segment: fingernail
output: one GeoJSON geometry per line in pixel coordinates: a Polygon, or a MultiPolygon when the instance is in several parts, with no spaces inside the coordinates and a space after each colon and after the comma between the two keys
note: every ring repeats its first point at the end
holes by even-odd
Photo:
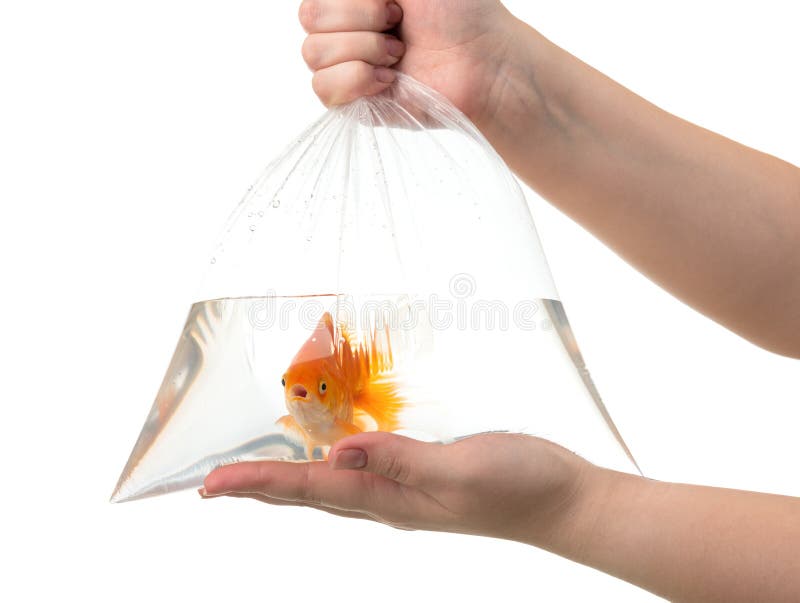
{"type": "Polygon", "coordinates": [[[402,8],[396,3],[392,2],[387,5],[387,23],[390,25],[394,25],[398,23],[402,20],[403,14],[402,8]]]}
{"type": "Polygon", "coordinates": [[[403,42],[398,39],[393,37],[387,36],[386,41],[386,46],[388,54],[394,57],[402,57],[405,51],[405,46],[403,42]]]}
{"type": "Polygon", "coordinates": [[[383,67],[375,67],[375,76],[378,81],[384,83],[390,83],[394,82],[396,78],[396,74],[394,70],[389,68],[383,67]]]}
{"type": "Polygon", "coordinates": [[[332,467],[334,469],[359,469],[366,466],[367,456],[364,450],[358,449],[346,449],[338,451],[333,460],[332,467]]]}
{"type": "Polygon", "coordinates": [[[205,487],[201,487],[203,488],[198,489],[198,493],[202,498],[207,499],[223,496],[227,492],[215,492],[211,493],[207,491],[205,487]]]}

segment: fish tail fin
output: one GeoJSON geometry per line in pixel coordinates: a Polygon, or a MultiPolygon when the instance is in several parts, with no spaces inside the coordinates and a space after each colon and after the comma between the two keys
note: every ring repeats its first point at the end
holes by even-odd
{"type": "Polygon", "coordinates": [[[395,379],[384,375],[380,375],[369,379],[364,388],[354,402],[354,407],[371,417],[377,425],[377,430],[388,432],[395,431],[401,428],[399,416],[404,407],[404,400],[398,391],[398,387],[395,379]]]}
{"type": "Polygon", "coordinates": [[[399,416],[406,403],[398,390],[398,382],[394,375],[394,364],[388,323],[384,323],[383,328],[379,329],[374,324],[371,333],[364,337],[354,352],[354,357],[358,372],[361,376],[363,385],[353,402],[354,412],[354,422],[364,431],[375,430],[388,432],[395,431],[401,428],[399,416]]]}

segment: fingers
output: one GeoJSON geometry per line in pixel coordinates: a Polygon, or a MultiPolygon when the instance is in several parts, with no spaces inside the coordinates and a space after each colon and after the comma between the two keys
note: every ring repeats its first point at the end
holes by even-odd
{"type": "Polygon", "coordinates": [[[370,31],[376,32],[388,30],[397,25],[402,19],[402,10],[395,2],[384,0],[304,0],[300,5],[299,18],[302,25],[308,33],[370,31]]]}
{"type": "Polygon", "coordinates": [[[258,494],[286,501],[323,506],[346,511],[372,511],[391,498],[398,485],[383,479],[380,484],[376,476],[358,472],[334,472],[325,462],[296,463],[272,461],[238,463],[218,468],[207,476],[204,484],[206,495],[210,496],[231,493],[258,494]]]}
{"type": "Polygon", "coordinates": [[[396,73],[392,69],[381,66],[377,67],[362,61],[347,61],[315,72],[312,81],[313,90],[326,106],[332,106],[344,104],[363,96],[370,96],[379,93],[388,87],[396,78],[396,73]]]}
{"type": "Polygon", "coordinates": [[[437,499],[435,493],[438,488],[447,488],[452,470],[443,455],[443,446],[428,444],[393,434],[373,433],[360,434],[344,439],[332,448],[328,462],[293,463],[276,461],[246,462],[220,467],[207,476],[201,494],[205,497],[221,496],[246,496],[274,504],[287,503],[311,507],[349,517],[370,518],[394,527],[406,529],[414,528],[437,529],[453,521],[453,513],[437,499]]]}
{"type": "MultiPolygon", "coordinates": [[[[347,511],[311,503],[300,503],[296,501],[287,501],[270,497],[256,493],[239,493],[233,492],[223,495],[227,497],[238,498],[247,498],[275,506],[301,506],[316,509],[340,517],[373,521],[378,521],[375,517],[365,513],[352,511],[347,511]]],[[[209,496],[201,492],[201,496],[205,499],[217,498],[220,496],[209,496]]]]}
{"type": "Polygon", "coordinates": [[[327,68],[337,64],[352,61],[362,61],[377,66],[384,66],[388,67],[398,62],[405,52],[405,45],[395,37],[380,33],[370,32],[338,32],[313,34],[307,37],[302,47],[302,55],[307,65],[314,71],[327,68]]]}
{"type": "Polygon", "coordinates": [[[403,43],[395,37],[383,33],[399,24],[403,16],[402,9],[392,0],[304,0],[301,5],[299,15],[301,23],[309,34],[302,48],[303,59],[315,73],[312,82],[313,90],[327,107],[344,104],[363,96],[372,96],[385,90],[396,78],[396,73],[389,68],[401,59],[405,51],[403,43]]]}
{"type": "Polygon", "coordinates": [[[329,455],[330,463],[333,469],[356,469],[380,476],[402,485],[423,488],[436,484],[447,478],[443,471],[442,446],[435,444],[425,443],[398,435],[379,432],[370,432],[353,436],[342,440],[332,447],[329,455]]]}

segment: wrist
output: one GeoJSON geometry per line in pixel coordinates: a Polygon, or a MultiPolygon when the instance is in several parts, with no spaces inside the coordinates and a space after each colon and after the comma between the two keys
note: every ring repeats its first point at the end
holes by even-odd
{"type": "Polygon", "coordinates": [[[579,550],[587,532],[591,530],[591,526],[596,520],[600,503],[613,489],[611,482],[613,478],[605,470],[582,459],[576,457],[580,462],[568,487],[564,489],[563,496],[540,530],[529,544],[566,556],[565,552],[569,550],[579,550]]]}
{"type": "Polygon", "coordinates": [[[511,140],[530,130],[540,130],[543,124],[557,120],[558,116],[554,111],[552,93],[547,88],[550,79],[546,74],[556,68],[553,64],[559,60],[558,54],[563,51],[551,43],[533,28],[509,14],[509,21],[502,26],[500,38],[495,46],[495,51],[486,64],[488,84],[484,105],[475,115],[470,116],[479,128],[495,147],[506,145],[511,140]]]}
{"type": "Polygon", "coordinates": [[[595,566],[594,560],[608,548],[609,544],[619,538],[622,531],[621,526],[641,515],[650,506],[649,499],[659,494],[653,489],[660,483],[640,476],[615,471],[590,464],[581,477],[570,503],[548,530],[547,539],[539,546],[580,563],[595,566]]]}
{"type": "Polygon", "coordinates": [[[566,449],[553,445],[551,451],[555,453],[547,459],[548,477],[536,477],[547,484],[546,488],[530,498],[527,513],[523,514],[508,538],[564,555],[566,550],[578,545],[582,534],[586,532],[598,504],[612,489],[610,473],[566,449]]]}

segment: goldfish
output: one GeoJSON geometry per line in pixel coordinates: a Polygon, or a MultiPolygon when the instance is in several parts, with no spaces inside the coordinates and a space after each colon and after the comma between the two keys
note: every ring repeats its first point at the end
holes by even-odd
{"type": "Polygon", "coordinates": [[[342,325],[336,334],[330,312],[325,312],[311,335],[300,348],[282,377],[286,407],[289,413],[276,422],[289,438],[304,445],[308,459],[312,460],[316,446],[329,447],[342,438],[365,431],[394,431],[400,428],[399,415],[405,403],[398,391],[397,383],[393,373],[393,360],[387,327],[381,334],[375,330],[361,341],[355,341],[342,325]]]}

